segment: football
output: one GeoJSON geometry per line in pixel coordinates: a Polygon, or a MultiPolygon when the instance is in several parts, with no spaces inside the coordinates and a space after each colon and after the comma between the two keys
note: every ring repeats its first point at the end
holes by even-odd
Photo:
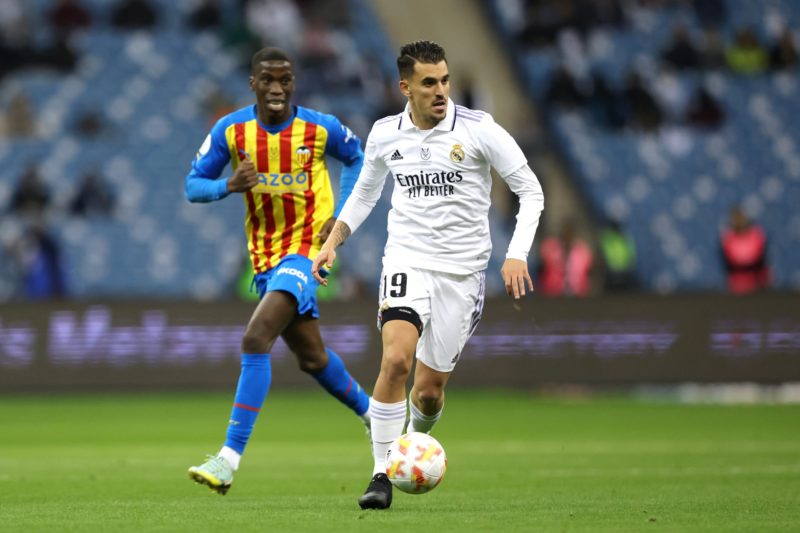
{"type": "Polygon", "coordinates": [[[412,494],[422,494],[431,491],[441,482],[447,467],[447,461],[445,451],[439,442],[427,433],[411,432],[398,437],[390,446],[386,458],[386,474],[393,485],[401,491],[412,494]]]}

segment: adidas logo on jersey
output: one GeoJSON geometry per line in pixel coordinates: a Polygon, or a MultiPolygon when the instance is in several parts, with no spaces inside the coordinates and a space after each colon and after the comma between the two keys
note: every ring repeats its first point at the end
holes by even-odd
{"type": "Polygon", "coordinates": [[[403,157],[399,151],[399,150],[396,149],[393,154],[392,154],[390,159],[393,161],[400,160],[404,159],[403,158],[403,157]]]}

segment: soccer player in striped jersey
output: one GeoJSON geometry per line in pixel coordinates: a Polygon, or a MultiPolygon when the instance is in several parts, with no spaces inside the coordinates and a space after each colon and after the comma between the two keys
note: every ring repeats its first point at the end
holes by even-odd
{"type": "Polygon", "coordinates": [[[392,502],[392,487],[386,474],[385,455],[391,442],[401,435],[409,409],[409,431],[430,432],[442,413],[447,383],[465,345],[480,321],[484,298],[485,274],[492,248],[488,221],[492,167],[506,182],[521,202],[516,225],[501,271],[507,293],[517,299],[525,295],[526,286],[534,290],[526,263],[544,203],[541,186],[516,141],[487,113],[457,105],[449,99],[450,77],[444,50],[433,42],[419,41],[402,46],[397,62],[401,91],[408,101],[404,112],[376,121],[367,139],[364,164],[357,183],[329,237],[316,258],[311,272],[318,277],[321,266],[334,264],[336,247],[358,228],[376,204],[389,172],[394,183],[379,295],[379,322],[383,345],[382,363],[370,403],[374,465],[372,478],[358,505],[365,509],[386,509],[392,502]],[[416,355],[413,384],[406,404],[406,384],[416,355]]]}
{"type": "Polygon", "coordinates": [[[232,194],[240,194],[246,207],[245,225],[249,251],[255,274],[253,282],[261,298],[246,328],[242,342],[241,371],[225,441],[220,452],[201,465],[189,468],[190,477],[222,495],[228,491],[271,382],[270,351],[279,335],[298,359],[300,368],[311,375],[331,394],[356,413],[369,429],[368,396],[347,371],[340,357],[325,345],[320,335],[316,294],[318,283],[311,273],[311,259],[328,237],[340,210],[356,182],[363,160],[359,139],[334,116],[291,104],[295,78],[290,58],[279,48],[265,48],[255,53],[251,62],[250,88],[255,94],[256,103],[221,118],[213,127],[200,148],[186,179],[186,195],[190,202],[208,202],[222,200],[232,194]],[[340,178],[340,198],[336,207],[325,159],[327,154],[344,163],[340,178]],[[219,179],[228,162],[234,171],[230,177],[219,179]]]}

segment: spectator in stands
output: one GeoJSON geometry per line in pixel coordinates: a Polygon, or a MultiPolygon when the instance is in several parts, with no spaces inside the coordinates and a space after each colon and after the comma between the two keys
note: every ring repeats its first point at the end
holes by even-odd
{"type": "Polygon", "coordinates": [[[208,117],[209,127],[216,123],[218,119],[232,112],[236,109],[236,103],[221,86],[215,86],[203,101],[202,106],[208,117]]]}
{"type": "Polygon", "coordinates": [[[714,28],[709,28],[705,30],[703,38],[703,45],[701,49],[701,56],[700,63],[702,68],[712,70],[717,70],[725,68],[727,64],[725,46],[718,30],[714,28]]]}
{"type": "Polygon", "coordinates": [[[730,212],[729,225],[723,232],[721,236],[721,249],[724,265],[728,275],[728,287],[730,292],[734,294],[746,294],[766,288],[770,285],[770,270],[767,264],[767,238],[763,228],[751,221],[739,206],[735,206],[730,212]]]}
{"type": "Polygon", "coordinates": [[[616,220],[608,220],[600,232],[600,249],[605,268],[605,288],[609,291],[626,291],[634,289],[638,286],[635,269],[636,265],[636,254],[634,241],[629,235],[625,233],[620,222],[616,220]]]}
{"type": "Polygon", "coordinates": [[[263,46],[279,46],[291,55],[298,51],[303,33],[303,21],[300,11],[293,0],[247,0],[245,7],[245,22],[249,31],[260,39],[263,46]]]}
{"type": "Polygon", "coordinates": [[[653,94],[659,107],[663,111],[666,122],[672,124],[682,122],[690,99],[689,87],[683,81],[676,70],[668,65],[664,65],[659,71],[657,76],[653,80],[651,84],[653,94]]]}
{"type": "Polygon", "coordinates": [[[50,192],[42,181],[40,176],[38,167],[33,163],[29,163],[23,173],[20,177],[16,188],[12,195],[9,206],[10,212],[28,215],[38,219],[50,205],[51,199],[50,192]]]}
{"type": "Polygon", "coordinates": [[[772,48],[770,52],[770,68],[777,70],[782,70],[792,68],[798,65],[798,52],[794,43],[792,31],[786,26],[782,31],[778,40],[772,48]]]}
{"type": "Polygon", "coordinates": [[[19,0],[3,0],[0,4],[0,59],[0,78],[16,69],[23,68],[35,62],[36,58],[36,52],[34,47],[30,22],[19,0]]]}
{"type": "MultiPolygon", "coordinates": [[[[364,54],[359,51],[351,36],[346,31],[332,27],[317,15],[311,15],[304,25],[301,41],[300,57],[305,70],[304,77],[317,86],[324,86],[329,94],[339,92],[345,93],[363,89],[366,85],[366,64],[363,58],[364,54]]],[[[369,72],[370,84],[376,84],[375,75],[380,76],[380,72],[369,72]]]]}
{"type": "MultiPolygon", "coordinates": [[[[451,95],[455,93],[454,101],[457,101],[461,105],[470,109],[480,109],[490,114],[494,111],[492,99],[491,90],[487,90],[486,84],[476,82],[475,70],[464,68],[459,70],[454,74],[451,73],[451,95]]],[[[394,92],[398,93],[395,87],[394,92]]]]}
{"type": "Polygon", "coordinates": [[[6,112],[0,125],[0,137],[21,138],[26,138],[33,137],[36,133],[36,124],[32,110],[32,105],[28,96],[24,90],[20,89],[19,91],[12,95],[8,102],[6,112]]]}
{"type": "Polygon", "coordinates": [[[569,220],[563,227],[560,235],[546,237],[540,247],[540,260],[538,282],[540,292],[547,296],[587,296],[590,291],[590,274],[593,264],[593,255],[588,243],[576,236],[574,224],[569,220]]]}
{"type": "Polygon", "coordinates": [[[653,95],[646,87],[640,75],[635,71],[631,71],[628,75],[626,81],[626,86],[623,94],[625,103],[628,110],[628,125],[634,129],[645,131],[654,131],[658,129],[663,122],[664,114],[653,95]]]}
{"type": "Polygon", "coordinates": [[[758,40],[755,33],[752,28],[745,28],[738,31],[734,44],[727,50],[726,57],[729,68],[736,73],[743,74],[757,74],[765,71],[768,65],[768,59],[767,52],[758,40]]]}
{"type": "Polygon", "coordinates": [[[239,68],[249,73],[250,68],[249,59],[253,53],[261,48],[261,39],[250,31],[249,24],[245,19],[247,0],[235,0],[235,9],[230,10],[226,10],[226,16],[222,18],[223,23],[219,33],[222,40],[222,44],[239,59],[239,68]]]}
{"type": "Polygon", "coordinates": [[[382,89],[381,93],[383,97],[378,100],[378,104],[373,118],[373,122],[380,119],[391,115],[395,115],[397,109],[402,109],[405,104],[402,98],[402,94],[397,89],[395,81],[387,77],[383,77],[381,85],[382,89]]]}
{"type": "Polygon", "coordinates": [[[584,102],[584,96],[578,88],[577,82],[573,76],[565,66],[561,65],[557,69],[553,75],[549,86],[545,94],[545,97],[548,104],[566,108],[576,108],[582,106],[584,102]]]}
{"type": "Polygon", "coordinates": [[[662,54],[662,59],[674,68],[680,70],[699,68],[701,61],[701,55],[691,41],[688,31],[684,25],[680,24],[674,27],[672,41],[667,48],[662,54]]]}
{"type": "Polygon", "coordinates": [[[24,18],[24,13],[22,4],[22,0],[0,0],[0,29],[3,33],[13,30],[15,25],[20,24],[24,18]]]}
{"type": "Polygon", "coordinates": [[[105,133],[107,133],[108,125],[105,120],[101,111],[97,109],[87,109],[78,113],[73,126],[75,133],[82,137],[89,139],[93,139],[98,138],[105,133]]]}
{"type": "Polygon", "coordinates": [[[586,13],[585,17],[591,26],[608,26],[616,28],[622,28],[626,21],[624,12],[620,0],[592,0],[585,1],[581,7],[581,11],[586,13]]]}
{"type": "Polygon", "coordinates": [[[592,89],[586,101],[588,111],[597,125],[604,128],[613,130],[621,128],[625,125],[625,114],[621,97],[617,92],[610,87],[605,76],[600,71],[595,71],[592,75],[592,89]]]}
{"type": "Polygon", "coordinates": [[[327,22],[318,16],[311,16],[304,26],[302,42],[300,54],[304,66],[310,69],[324,69],[333,62],[336,62],[337,56],[333,39],[333,33],[327,22]]]}
{"type": "Polygon", "coordinates": [[[13,246],[13,255],[21,277],[22,296],[28,299],[39,300],[64,297],[66,293],[65,283],[60,250],[58,243],[47,231],[41,219],[36,219],[13,246]]]}
{"type": "Polygon", "coordinates": [[[54,6],[48,11],[47,16],[51,29],[55,35],[64,36],[68,36],[77,30],[83,30],[90,26],[92,21],[90,12],[77,0],[57,0],[54,6]]]}
{"type": "Polygon", "coordinates": [[[307,17],[312,13],[326,21],[334,28],[346,30],[353,24],[353,5],[351,0],[298,0],[298,4],[307,17]]]}
{"type": "Polygon", "coordinates": [[[54,42],[49,46],[38,52],[39,58],[38,64],[56,69],[64,73],[70,72],[76,67],[79,57],[72,44],[72,40],[67,35],[56,35],[54,42]]]}
{"type": "Polygon", "coordinates": [[[0,3],[0,38],[10,44],[16,44],[20,39],[24,38],[24,34],[29,34],[29,26],[27,17],[21,0],[2,0],[0,3]]]}
{"type": "Polygon", "coordinates": [[[525,1],[525,20],[518,37],[521,43],[526,46],[537,47],[552,45],[561,29],[574,19],[575,11],[572,1],[556,0],[542,0],[537,2],[525,1]]]}
{"type": "Polygon", "coordinates": [[[151,28],[157,24],[158,20],[157,13],[153,6],[146,0],[121,0],[113,10],[111,16],[111,22],[114,27],[131,30],[151,28]]]}
{"type": "Polygon", "coordinates": [[[187,24],[191,29],[200,30],[215,29],[220,27],[222,23],[222,14],[220,9],[218,0],[202,0],[200,4],[195,7],[189,14],[187,18],[187,24]]]}
{"type": "Polygon", "coordinates": [[[693,126],[703,128],[716,128],[722,125],[725,118],[725,114],[721,105],[705,87],[700,86],[696,90],[690,101],[686,114],[686,121],[693,126]]]}
{"type": "Polygon", "coordinates": [[[724,0],[695,0],[691,3],[694,5],[696,16],[702,27],[707,29],[712,28],[717,28],[723,25],[727,19],[727,9],[724,0]]]}
{"type": "Polygon", "coordinates": [[[114,208],[114,196],[108,185],[101,177],[97,169],[89,169],[81,178],[76,192],[70,203],[69,209],[72,214],[80,216],[110,216],[114,208]]]}

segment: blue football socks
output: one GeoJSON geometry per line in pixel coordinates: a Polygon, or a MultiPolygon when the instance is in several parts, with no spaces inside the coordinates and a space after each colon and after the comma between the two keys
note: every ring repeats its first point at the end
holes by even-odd
{"type": "Polygon", "coordinates": [[[239,453],[243,453],[270,386],[271,380],[270,354],[242,354],[241,361],[241,372],[235,397],[226,437],[225,445],[239,453]]]}
{"type": "Polygon", "coordinates": [[[328,365],[320,372],[312,376],[332,395],[338,399],[360,416],[364,415],[367,411],[369,406],[369,398],[363,389],[359,384],[347,371],[342,360],[334,351],[326,348],[328,356],[328,365]]]}

